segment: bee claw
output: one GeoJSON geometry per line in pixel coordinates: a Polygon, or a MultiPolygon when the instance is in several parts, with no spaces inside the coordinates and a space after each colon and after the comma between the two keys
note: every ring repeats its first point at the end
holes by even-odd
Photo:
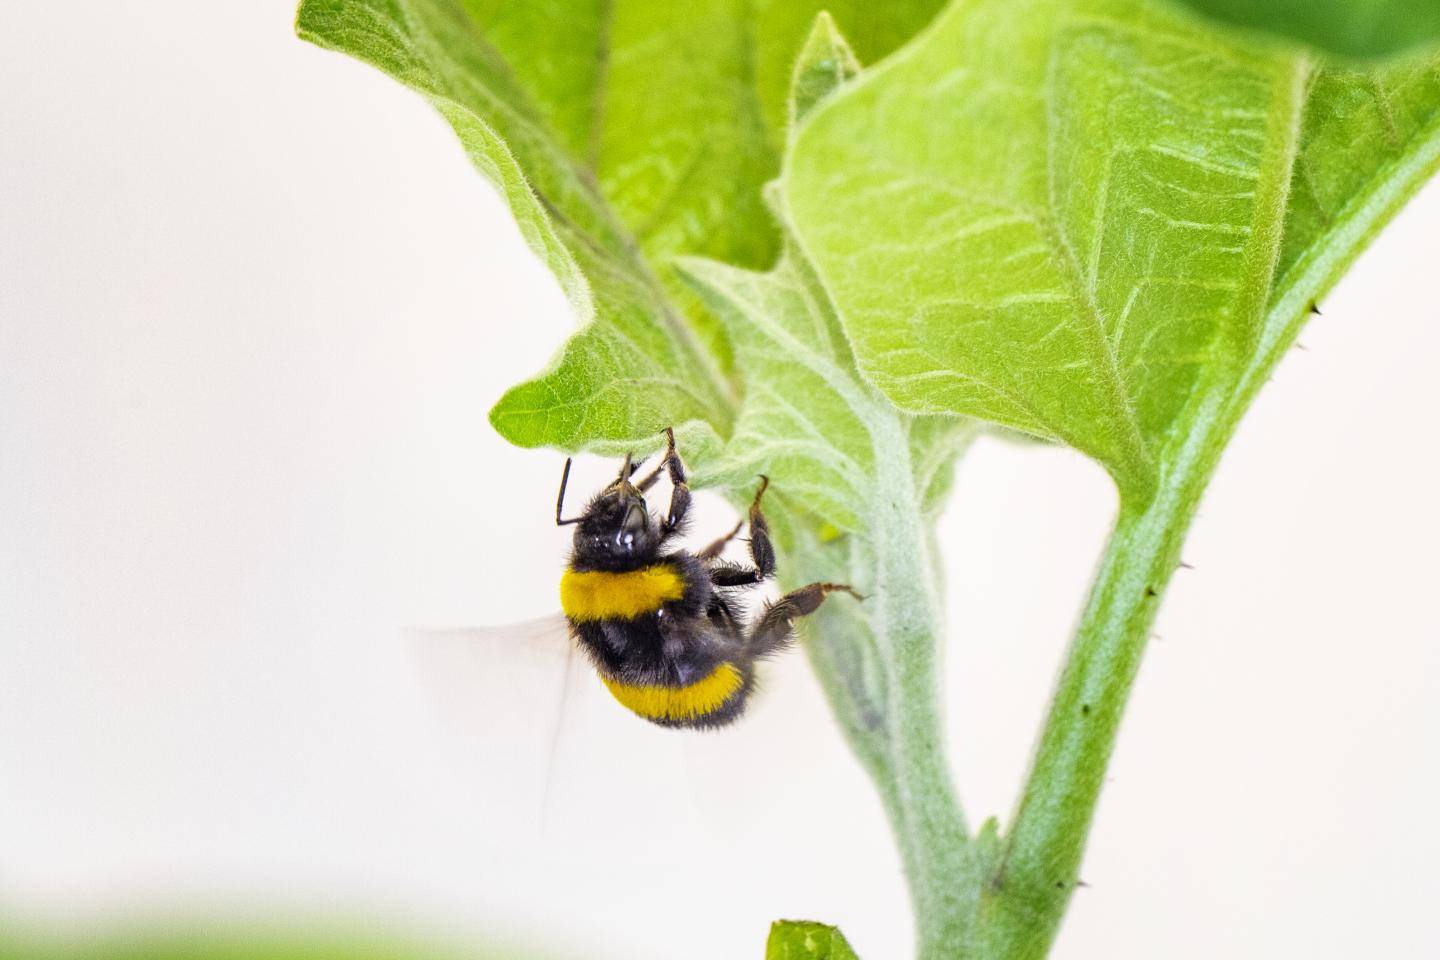
{"type": "Polygon", "coordinates": [[[760,502],[770,483],[769,477],[761,473],[758,477],[762,483],[756,493],[752,502],[752,510],[758,509],[760,502]]]}

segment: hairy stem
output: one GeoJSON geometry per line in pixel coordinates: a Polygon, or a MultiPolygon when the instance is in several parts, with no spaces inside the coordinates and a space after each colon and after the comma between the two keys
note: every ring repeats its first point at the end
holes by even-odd
{"type": "Polygon", "coordinates": [[[1234,382],[1220,375],[1199,392],[1192,428],[1164,458],[1158,496],[1138,508],[1123,501],[1086,608],[1066,658],[1020,803],[985,895],[983,957],[987,960],[1038,960],[1047,954],[1077,883],[1088,834],[1124,710],[1166,586],[1180,562],[1180,551],[1203,493],[1242,416],[1294,338],[1309,310],[1290,310],[1275,335],[1234,382]]]}
{"type": "Polygon", "coordinates": [[[811,572],[847,576],[874,593],[862,616],[831,607],[820,622],[825,641],[811,648],[812,662],[854,749],[874,780],[897,839],[913,902],[919,960],[1039,960],[1048,953],[1077,882],[1088,834],[1123,713],[1166,586],[1180,562],[1180,551],[1206,486],[1239,422],[1309,313],[1289,303],[1272,311],[1273,334],[1239,375],[1220,371],[1197,391],[1191,428],[1163,453],[1157,494],[1140,504],[1124,500],[1057,687],[1019,807],[1003,842],[989,828],[969,837],[943,748],[937,654],[942,618],[933,575],[928,521],[917,497],[904,438],[905,418],[892,413],[894,426],[870,424],[877,443],[877,482],[868,535],[852,544],[846,564],[819,543],[801,551],[811,572]]]}
{"type": "Polygon", "coordinates": [[[1132,509],[1123,503],[1088,604],[1065,663],[1019,808],[1007,836],[1003,857],[990,884],[984,956],[995,960],[1045,957],[1076,885],[1088,833],[1128,697],[1165,587],[1180,561],[1180,549],[1203,490],[1229,434],[1220,403],[1202,421],[1217,428],[1197,431],[1176,457],[1156,496],[1143,509],[1132,509]]]}
{"type": "Polygon", "coordinates": [[[930,960],[956,956],[956,946],[973,940],[978,884],[956,884],[955,877],[977,874],[966,822],[954,785],[944,744],[939,676],[942,622],[938,588],[932,567],[932,536],[909,453],[909,418],[878,400],[867,410],[867,425],[874,440],[875,464],[871,502],[864,534],[846,538],[846,545],[809,543],[799,553],[804,576],[846,577],[868,596],[862,605],[827,604],[821,613],[810,649],[811,660],[847,738],[874,781],[894,833],[912,899],[919,956],[930,960]]]}
{"type": "Polygon", "coordinates": [[[1298,148],[1310,64],[1299,56],[1286,76],[1274,88],[1265,167],[1274,169],[1260,180],[1270,187],[1258,205],[1269,213],[1247,249],[1247,274],[1252,278],[1227,335],[1251,361],[1246,367],[1216,367],[1195,394],[1187,431],[1167,444],[1159,459],[1159,480],[1154,497],[1131,498],[1122,486],[1120,509],[1084,614],[1070,647],[1020,802],[987,894],[984,956],[989,960],[1037,960],[1047,955],[1076,885],[1090,827],[1123,715],[1163,594],[1180,561],[1180,551],[1204,491],[1241,417],[1303,320],[1305,310],[1291,312],[1287,338],[1260,344],[1267,325],[1266,302],[1278,253],[1293,164],[1298,148]]]}
{"type": "Polygon", "coordinates": [[[931,567],[931,538],[910,460],[907,418],[878,406],[884,413],[871,418],[876,455],[876,494],[871,516],[870,558],[860,551],[861,569],[873,569],[876,580],[871,616],[888,674],[887,742],[895,792],[886,809],[897,836],[914,906],[920,957],[942,957],[947,946],[967,937],[973,911],[952,877],[964,872],[968,830],[953,783],[944,744],[938,670],[942,617],[939,596],[931,567]]]}

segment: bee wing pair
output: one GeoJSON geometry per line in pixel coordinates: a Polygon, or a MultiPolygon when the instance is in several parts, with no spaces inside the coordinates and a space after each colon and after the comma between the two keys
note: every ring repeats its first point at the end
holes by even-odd
{"type": "Polygon", "coordinates": [[[503,716],[507,723],[521,710],[534,717],[535,700],[546,690],[557,689],[557,673],[563,664],[566,676],[583,668],[576,646],[570,641],[568,621],[560,612],[524,621],[496,626],[448,628],[413,628],[406,631],[419,679],[426,693],[440,708],[441,720],[471,723],[491,715],[503,716]]]}
{"type": "Polygon", "coordinates": [[[488,768],[481,775],[493,778],[494,759],[498,754],[512,755],[519,745],[523,767],[526,756],[536,763],[525,776],[534,776],[533,788],[506,792],[524,814],[538,791],[541,824],[546,823],[570,706],[581,696],[587,672],[578,648],[570,639],[568,620],[559,612],[529,620],[497,626],[428,629],[414,628],[405,631],[422,699],[437,724],[463,755],[488,768]]]}
{"type": "Polygon", "coordinates": [[[441,628],[412,628],[407,632],[418,641],[462,645],[468,649],[483,649],[487,647],[529,649],[533,652],[542,653],[558,648],[568,635],[568,622],[560,611],[550,614],[510,624],[491,626],[441,628]]]}

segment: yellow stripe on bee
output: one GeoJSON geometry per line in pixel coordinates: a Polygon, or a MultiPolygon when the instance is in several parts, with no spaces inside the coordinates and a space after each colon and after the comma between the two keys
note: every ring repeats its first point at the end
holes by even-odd
{"type": "Polygon", "coordinates": [[[716,669],[702,679],[683,687],[671,687],[628,684],[602,676],[602,680],[619,702],[635,713],[647,719],[677,721],[697,718],[716,711],[743,685],[743,678],[739,670],[731,663],[721,663],[716,669]]]}
{"type": "Polygon", "coordinates": [[[685,585],[677,570],[666,564],[658,564],[637,570],[619,573],[600,571],[579,572],[567,569],[561,578],[560,593],[562,610],[571,621],[580,622],[613,619],[631,619],[657,611],[665,601],[683,598],[685,585]]]}

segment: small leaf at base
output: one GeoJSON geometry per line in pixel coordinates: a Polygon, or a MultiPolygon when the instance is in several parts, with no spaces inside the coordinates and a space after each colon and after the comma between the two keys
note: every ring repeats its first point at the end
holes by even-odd
{"type": "Polygon", "coordinates": [[[773,922],[766,949],[766,960],[858,960],[857,955],[837,928],[816,922],[782,920],[773,922]]]}

